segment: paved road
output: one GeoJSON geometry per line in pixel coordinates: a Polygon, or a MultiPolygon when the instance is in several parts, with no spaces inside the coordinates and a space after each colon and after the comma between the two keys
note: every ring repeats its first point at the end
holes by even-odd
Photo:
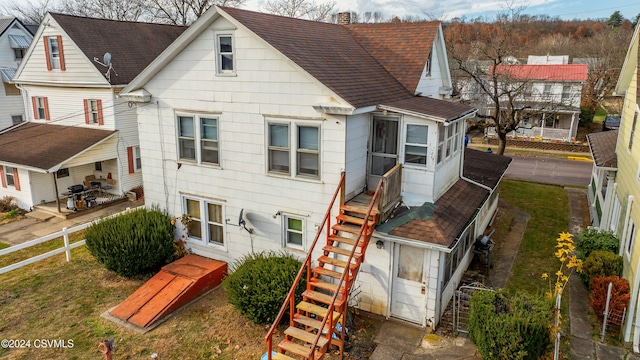
{"type": "Polygon", "coordinates": [[[593,162],[574,160],[570,160],[566,158],[517,156],[512,156],[512,161],[505,175],[505,178],[550,184],[559,185],[588,186],[593,166],[593,162]]]}

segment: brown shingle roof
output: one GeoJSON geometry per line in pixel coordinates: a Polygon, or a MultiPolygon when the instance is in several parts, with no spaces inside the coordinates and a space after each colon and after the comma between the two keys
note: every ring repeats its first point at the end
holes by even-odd
{"type": "Polygon", "coordinates": [[[617,168],[616,141],[617,143],[618,130],[610,130],[612,131],[607,131],[591,133],[587,135],[587,139],[594,162],[599,167],[604,167],[617,168]]]}
{"type": "Polygon", "coordinates": [[[413,95],[397,80],[369,53],[351,36],[351,32],[345,26],[297,19],[232,8],[219,7],[286,56],[349,103],[357,108],[375,105],[384,102],[393,102],[413,95]]]}
{"type": "Polygon", "coordinates": [[[47,124],[21,123],[0,132],[0,163],[7,163],[48,170],[113,135],[116,131],[101,130],[88,128],[47,124]]]}
{"type": "Polygon", "coordinates": [[[408,90],[414,94],[426,63],[431,52],[433,43],[439,27],[439,22],[433,21],[431,22],[396,23],[364,24],[351,24],[346,26],[354,38],[391,74],[408,90]]]}
{"type": "MultiPolygon", "coordinates": [[[[404,237],[410,239],[450,247],[461,233],[479,208],[489,196],[489,191],[468,181],[459,179],[452,187],[435,202],[435,208],[429,217],[419,217],[400,225],[389,231],[389,235],[404,237]]],[[[487,153],[475,150],[465,149],[464,175],[472,180],[495,189],[511,161],[510,157],[487,153]]]]}
{"type": "Polygon", "coordinates": [[[475,110],[473,108],[463,104],[440,100],[427,97],[413,96],[405,99],[393,102],[383,102],[380,106],[380,108],[395,109],[424,114],[428,114],[443,119],[447,121],[455,119],[467,114],[475,110]]]}
{"type": "Polygon", "coordinates": [[[443,195],[435,202],[435,209],[432,214],[432,218],[426,221],[419,218],[412,220],[407,223],[396,228],[388,233],[391,235],[429,243],[436,244],[448,247],[453,244],[458,235],[463,231],[465,226],[472,218],[476,211],[489,195],[489,191],[464,180],[460,179],[443,195]]]}
{"type": "Polygon", "coordinates": [[[507,169],[513,158],[492,153],[487,153],[482,151],[466,148],[464,154],[465,158],[463,168],[463,175],[467,178],[471,180],[494,189],[499,183],[499,181],[507,169]]]}
{"type": "Polygon", "coordinates": [[[101,61],[106,52],[111,53],[113,68],[119,76],[111,75],[111,85],[123,85],[128,83],[149,64],[188,27],[137,22],[130,22],[91,18],[51,13],[53,17],[98,70],[102,73],[106,72],[105,68],[92,60],[96,57],[101,61]]]}

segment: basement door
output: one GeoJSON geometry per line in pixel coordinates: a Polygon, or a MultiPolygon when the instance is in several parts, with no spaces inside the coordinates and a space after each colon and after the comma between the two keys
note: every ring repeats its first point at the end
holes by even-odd
{"type": "Polygon", "coordinates": [[[395,120],[374,116],[371,137],[371,146],[369,154],[369,169],[367,179],[367,188],[374,192],[381,177],[388,171],[396,165],[398,158],[398,134],[399,122],[395,120]]]}
{"type": "Polygon", "coordinates": [[[425,249],[413,247],[408,245],[396,244],[394,254],[394,266],[391,303],[391,316],[415,323],[424,326],[426,315],[426,276],[425,271],[427,267],[425,263],[425,249]]]}

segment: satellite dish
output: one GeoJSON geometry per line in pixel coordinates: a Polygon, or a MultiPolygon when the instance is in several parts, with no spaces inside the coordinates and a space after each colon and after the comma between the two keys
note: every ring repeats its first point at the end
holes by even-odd
{"type": "Polygon", "coordinates": [[[243,215],[244,209],[241,209],[238,219],[238,226],[242,228],[248,232],[249,234],[253,234],[253,229],[251,228],[247,228],[246,226],[246,222],[243,217],[243,215]]]}
{"type": "Polygon", "coordinates": [[[107,70],[105,74],[104,74],[107,79],[107,80],[111,81],[111,72],[112,72],[117,76],[118,76],[117,72],[114,70],[111,61],[111,54],[108,52],[106,52],[103,57],[103,62],[99,61],[98,57],[94,57],[93,60],[97,63],[107,68],[107,70]]]}
{"type": "Polygon", "coordinates": [[[106,52],[103,57],[103,63],[108,66],[111,65],[111,54],[108,52],[106,52]]]}

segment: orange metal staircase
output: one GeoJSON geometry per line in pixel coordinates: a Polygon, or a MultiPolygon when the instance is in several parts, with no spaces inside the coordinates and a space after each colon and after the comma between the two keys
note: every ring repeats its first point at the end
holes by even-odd
{"type": "Polygon", "coordinates": [[[340,182],[326,213],[321,227],[318,231],[305,260],[285,300],[277,317],[266,336],[268,359],[283,360],[303,359],[308,360],[321,360],[332,345],[339,347],[341,359],[345,341],[344,333],[340,330],[345,320],[349,293],[364,259],[366,250],[374,228],[378,221],[378,210],[374,208],[382,182],[378,186],[369,206],[344,205],[345,176],[343,172],[340,182]],[[273,335],[287,310],[289,314],[289,326],[284,332],[284,339],[273,349],[273,335]],[[306,276],[306,288],[302,295],[302,301],[295,303],[295,291],[303,276],[306,276]],[[322,233],[326,229],[326,241],[322,247],[322,255],[313,259],[314,250],[322,233]],[[340,211],[332,225],[330,213],[339,195],[340,211]]]}

